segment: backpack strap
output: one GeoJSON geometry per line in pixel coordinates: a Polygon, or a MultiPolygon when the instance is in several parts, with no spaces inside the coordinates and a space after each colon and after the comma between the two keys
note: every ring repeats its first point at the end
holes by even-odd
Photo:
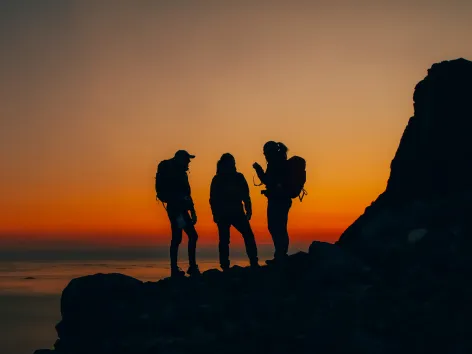
{"type": "Polygon", "coordinates": [[[255,182],[255,176],[253,176],[253,182],[254,186],[259,186],[263,185],[263,184],[262,180],[261,183],[257,184],[255,182]]]}
{"type": "Polygon", "coordinates": [[[307,191],[303,188],[301,193],[301,197],[300,194],[298,197],[300,201],[301,203],[305,195],[308,195],[307,191]]]}

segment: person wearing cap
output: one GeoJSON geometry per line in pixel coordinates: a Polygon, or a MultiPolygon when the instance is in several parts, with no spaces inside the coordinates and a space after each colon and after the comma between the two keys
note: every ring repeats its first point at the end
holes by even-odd
{"type": "Polygon", "coordinates": [[[196,157],[185,150],[178,150],[172,158],[159,163],[156,175],[156,190],[157,198],[166,204],[166,208],[171,227],[172,237],[170,247],[171,277],[182,276],[185,274],[178,266],[178,251],[182,238],[182,231],[185,231],[189,239],[188,246],[189,267],[187,271],[188,275],[197,275],[201,273],[196,262],[196,247],[198,236],[195,226],[197,219],[196,213],[191,195],[191,190],[187,173],[191,159],[196,157]]]}
{"type": "Polygon", "coordinates": [[[287,153],[288,149],[283,143],[272,141],[268,141],[263,148],[263,152],[267,162],[267,167],[266,172],[256,161],[253,165],[257,175],[261,182],[267,189],[260,192],[268,198],[267,214],[268,228],[273,240],[275,251],[273,260],[267,260],[266,264],[279,263],[287,258],[289,246],[288,221],[289,211],[292,205],[292,199],[287,193],[284,187],[284,181],[286,177],[287,169],[287,153]]]}

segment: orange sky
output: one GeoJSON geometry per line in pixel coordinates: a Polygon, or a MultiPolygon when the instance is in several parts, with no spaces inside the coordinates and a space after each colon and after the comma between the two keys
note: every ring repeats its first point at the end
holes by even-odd
{"type": "MultiPolygon", "coordinates": [[[[169,227],[164,210],[154,199],[153,183],[156,164],[182,147],[198,156],[192,163],[190,177],[199,218],[197,226],[202,243],[214,243],[216,232],[208,205],[209,186],[219,155],[230,151],[236,158],[238,167],[252,185],[252,162],[264,162],[261,148],[266,140],[284,141],[292,153],[307,158],[308,195],[301,204],[295,200],[288,225],[294,242],[315,239],[335,239],[385,187],[391,161],[408,118],[413,114],[412,95],[415,84],[424,77],[431,64],[442,60],[472,57],[472,1],[400,1],[333,1],[247,2],[131,2],[117,1],[104,6],[92,2],[19,5],[14,2],[0,5],[1,46],[0,69],[0,148],[2,167],[0,190],[0,245],[9,245],[20,239],[25,244],[45,240],[80,240],[93,243],[148,245],[168,241],[169,227]]],[[[259,194],[260,188],[251,187],[254,209],[253,225],[259,242],[269,242],[265,217],[265,198],[259,194]]]]}

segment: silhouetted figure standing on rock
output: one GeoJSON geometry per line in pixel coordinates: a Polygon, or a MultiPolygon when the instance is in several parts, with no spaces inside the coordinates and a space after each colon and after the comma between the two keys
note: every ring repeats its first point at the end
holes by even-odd
{"type": "Polygon", "coordinates": [[[219,235],[219,251],[220,265],[223,270],[228,270],[230,265],[229,256],[230,232],[230,227],[234,226],[243,236],[247,254],[250,261],[251,267],[258,267],[257,248],[254,235],[251,227],[249,221],[252,215],[252,207],[248,184],[243,174],[237,171],[234,157],[230,153],[225,153],[221,157],[217,164],[217,171],[211,182],[210,195],[210,204],[214,220],[218,227],[219,235]]]}
{"type": "Polygon", "coordinates": [[[182,240],[182,231],[185,231],[189,239],[188,246],[189,267],[187,271],[188,275],[196,275],[200,273],[196,260],[196,247],[198,236],[194,225],[197,221],[197,218],[193,201],[191,197],[191,190],[187,173],[191,159],[196,157],[183,150],[178,150],[172,159],[165,160],[159,163],[156,175],[156,195],[158,199],[165,203],[168,216],[170,221],[172,233],[172,238],[170,248],[171,276],[183,276],[185,273],[177,266],[179,246],[182,240]]]}
{"type": "Polygon", "coordinates": [[[292,199],[298,196],[303,192],[301,200],[306,193],[303,188],[306,178],[305,165],[305,161],[302,157],[295,156],[288,160],[287,157],[288,148],[282,143],[273,141],[269,141],[264,145],[263,150],[267,163],[267,168],[265,172],[261,166],[256,162],[253,166],[260,180],[267,188],[261,192],[268,198],[267,216],[268,224],[268,228],[273,240],[275,251],[273,260],[267,260],[266,264],[278,263],[282,261],[287,257],[289,248],[288,219],[288,214],[292,204],[292,199]]]}

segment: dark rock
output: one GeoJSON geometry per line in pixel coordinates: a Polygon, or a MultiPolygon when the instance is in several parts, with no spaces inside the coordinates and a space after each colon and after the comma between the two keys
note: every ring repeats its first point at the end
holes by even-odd
{"type": "Polygon", "coordinates": [[[98,338],[105,338],[125,333],[139,322],[139,317],[143,311],[142,306],[142,282],[129,276],[116,274],[99,274],[73,279],[63,291],[61,299],[61,308],[62,320],[57,324],[56,329],[60,338],[79,347],[88,345],[87,340],[94,341],[98,338]]]}
{"type": "Polygon", "coordinates": [[[317,272],[321,275],[325,277],[335,278],[339,280],[346,281],[345,277],[357,275],[362,276],[362,274],[370,272],[370,268],[347,250],[342,248],[337,245],[325,242],[313,241],[309,248],[309,253],[312,260],[310,269],[317,272]]]}
{"type": "Polygon", "coordinates": [[[217,269],[210,269],[202,273],[203,276],[211,279],[215,278],[215,279],[221,275],[221,271],[217,269]]]}
{"type": "Polygon", "coordinates": [[[96,313],[96,311],[103,312],[105,308],[107,312],[120,311],[138,300],[138,295],[142,282],[131,277],[121,274],[103,274],[99,274],[73,279],[64,290],[61,299],[61,313],[64,318],[70,318],[88,316],[90,312],[96,313]]]}
{"type": "Polygon", "coordinates": [[[402,138],[398,149],[391,166],[391,173],[388,183],[386,192],[396,199],[402,200],[416,198],[423,199],[438,195],[443,195],[456,192],[461,192],[472,187],[472,167],[469,162],[472,158],[472,146],[470,142],[470,133],[472,129],[472,108],[470,104],[472,97],[472,62],[464,59],[459,59],[435,64],[428,70],[428,76],[416,86],[414,94],[414,115],[410,120],[402,138]]]}
{"type": "Polygon", "coordinates": [[[410,119],[391,164],[391,171],[386,190],[366,210],[341,236],[337,244],[350,249],[374,263],[385,256],[393,248],[406,248],[410,231],[420,228],[431,229],[449,227],[455,223],[470,228],[470,223],[465,221],[472,210],[471,200],[472,184],[472,144],[470,144],[470,135],[472,131],[472,63],[464,58],[435,64],[428,70],[428,75],[416,86],[414,94],[414,115],[410,119]]]}
{"type": "Polygon", "coordinates": [[[472,251],[471,215],[472,201],[472,145],[469,138],[472,126],[472,62],[462,59],[432,65],[426,78],[417,85],[414,95],[415,113],[408,123],[391,166],[391,172],[386,189],[342,235],[336,245],[358,256],[375,269],[377,277],[372,277],[373,283],[358,298],[358,306],[364,310],[359,316],[365,330],[383,343],[392,353],[401,352],[427,353],[432,352],[463,352],[471,348],[469,330],[456,330],[468,326],[464,317],[470,315],[471,307],[466,298],[472,290],[466,279],[472,274],[472,263],[469,256],[472,251]]]}

